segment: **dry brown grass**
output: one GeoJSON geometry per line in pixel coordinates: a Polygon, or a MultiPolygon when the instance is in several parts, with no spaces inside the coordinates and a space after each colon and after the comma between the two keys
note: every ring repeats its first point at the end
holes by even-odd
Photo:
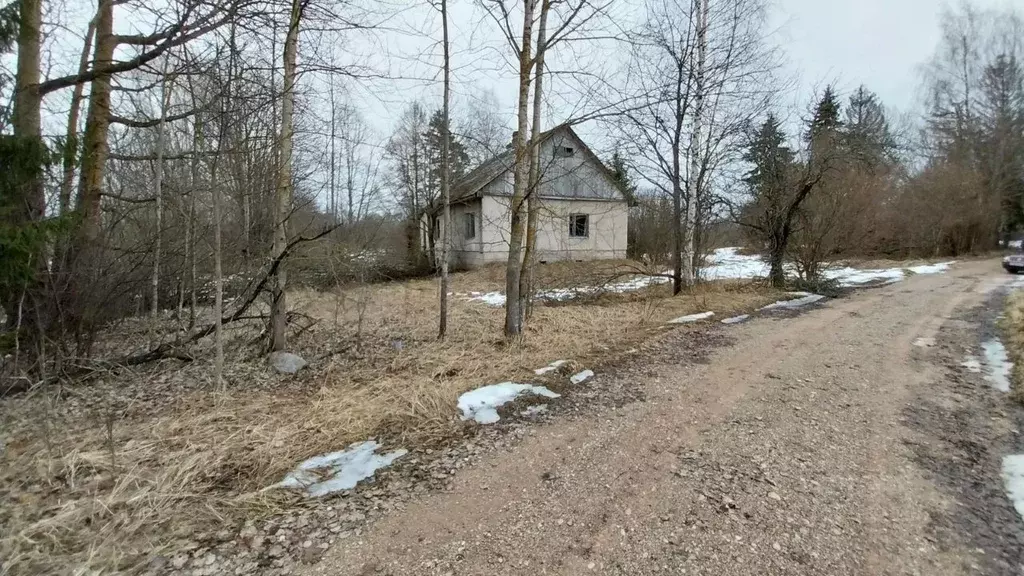
{"type": "MultiPolygon", "coordinates": [[[[444,443],[463,431],[455,406],[459,393],[488,383],[531,378],[533,370],[557,359],[570,359],[593,368],[649,336],[669,318],[711,309],[720,317],[753,309],[777,298],[779,294],[748,283],[716,283],[672,299],[664,285],[631,294],[607,295],[588,303],[537,307],[522,342],[507,346],[500,337],[504,310],[454,297],[448,339],[436,341],[436,283],[424,280],[393,284],[352,287],[332,293],[292,292],[292,307],[314,324],[293,340],[293,348],[311,362],[311,367],[293,379],[274,374],[246,343],[259,329],[255,326],[234,326],[229,332],[228,391],[218,394],[210,384],[210,365],[203,361],[183,366],[174,362],[110,374],[91,384],[38,390],[0,403],[2,453],[0,527],[0,573],[81,573],[86,570],[130,571],[153,554],[222,530],[236,530],[242,517],[276,512],[291,496],[259,490],[276,482],[301,459],[374,436],[390,444],[414,447],[444,443]]],[[[500,276],[491,268],[454,276],[454,292],[483,291],[500,288],[500,276]]],[[[575,280],[580,265],[550,266],[540,277],[546,287],[575,280]]],[[[622,262],[591,268],[618,275],[622,262]]]]}
{"type": "Polygon", "coordinates": [[[1019,402],[1024,404],[1024,291],[1014,291],[1008,296],[1005,312],[1005,316],[1000,323],[1003,334],[1008,355],[1013,364],[1011,379],[1012,383],[1011,394],[1019,402]]]}

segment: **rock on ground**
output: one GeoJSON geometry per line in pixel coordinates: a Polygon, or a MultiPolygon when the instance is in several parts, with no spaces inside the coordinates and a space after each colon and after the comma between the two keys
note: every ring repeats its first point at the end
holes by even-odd
{"type": "Polygon", "coordinates": [[[293,353],[281,351],[277,351],[270,354],[269,361],[274,369],[280,373],[287,374],[294,374],[303,368],[307,366],[307,362],[300,356],[293,353]]]}

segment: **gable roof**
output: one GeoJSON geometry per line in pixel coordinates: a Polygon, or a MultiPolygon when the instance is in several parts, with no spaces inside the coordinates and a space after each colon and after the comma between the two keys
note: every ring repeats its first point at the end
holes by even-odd
{"type": "MultiPolygon", "coordinates": [[[[512,169],[515,162],[515,152],[510,148],[486,161],[453,183],[451,198],[452,203],[460,202],[481,196],[483,188],[512,169]]],[[[598,168],[598,171],[611,182],[629,204],[633,204],[633,200],[618,186],[614,175],[575,132],[567,122],[546,131],[541,133],[538,144],[542,145],[553,136],[560,132],[565,132],[580,144],[581,149],[591,163],[598,168]]]]}

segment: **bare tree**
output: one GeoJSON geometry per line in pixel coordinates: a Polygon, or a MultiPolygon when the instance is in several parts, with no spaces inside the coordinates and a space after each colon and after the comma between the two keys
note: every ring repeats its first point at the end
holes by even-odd
{"type": "Polygon", "coordinates": [[[407,256],[408,263],[415,268],[422,266],[424,258],[422,252],[423,243],[422,239],[423,231],[422,217],[425,211],[434,201],[430,196],[427,184],[430,168],[427,158],[426,147],[424,135],[427,129],[427,113],[419,102],[412,102],[400,117],[397,128],[387,143],[387,153],[393,165],[394,179],[392,186],[398,191],[400,204],[405,215],[405,225],[407,256]]]}
{"type": "Polygon", "coordinates": [[[520,276],[519,296],[521,300],[519,307],[524,318],[531,314],[532,308],[533,274],[536,262],[537,222],[540,209],[539,187],[541,178],[540,154],[542,130],[541,123],[543,96],[544,59],[546,50],[547,23],[552,0],[541,0],[541,11],[538,30],[535,63],[534,93],[530,147],[529,180],[526,193],[527,213],[526,239],[523,260],[523,271],[520,276]]]}
{"type": "Polygon", "coordinates": [[[451,225],[451,198],[450,194],[451,166],[449,159],[450,147],[450,81],[451,67],[447,0],[440,0],[439,5],[442,23],[443,77],[442,132],[440,179],[442,210],[442,232],[439,316],[439,326],[438,339],[444,339],[447,333],[448,321],[449,261],[452,234],[451,225]]]}
{"type": "Polygon", "coordinates": [[[161,81],[159,121],[157,125],[156,144],[156,155],[154,171],[155,227],[155,238],[153,250],[153,269],[151,283],[152,294],[151,313],[155,325],[159,312],[159,303],[160,299],[159,286],[161,257],[161,240],[163,225],[163,194],[162,189],[164,174],[164,136],[167,113],[173,88],[173,80],[168,79],[169,55],[165,58],[161,81]]]}
{"type": "MultiPolygon", "coordinates": [[[[62,159],[63,171],[59,196],[59,214],[66,214],[70,208],[78,151],[80,109],[85,83],[81,82],[74,85],[68,116],[67,129],[65,139],[65,146],[62,159]]],[[[89,22],[82,49],[78,70],[80,75],[85,73],[88,68],[95,30],[95,18],[89,22]]]]}
{"type": "Polygon", "coordinates": [[[751,119],[764,111],[778,87],[773,75],[780,59],[767,40],[765,30],[766,4],[761,0],[719,0],[705,4],[703,0],[672,0],[648,4],[645,24],[630,39],[632,51],[621,112],[612,124],[624,133],[623,153],[631,160],[635,170],[672,201],[672,237],[673,293],[678,293],[692,276],[697,250],[698,227],[710,202],[709,191],[714,171],[736,160],[742,152],[743,128],[751,119]]]}
{"type": "Polygon", "coordinates": [[[480,164],[503,151],[510,141],[506,123],[500,112],[500,106],[496,95],[492,89],[486,89],[474,94],[468,101],[462,114],[464,119],[459,130],[461,139],[469,145],[468,150],[471,164],[475,166],[480,164]]]}
{"type": "Polygon", "coordinates": [[[517,120],[517,130],[514,134],[512,143],[515,159],[513,170],[513,191],[510,203],[510,217],[511,221],[508,256],[506,266],[506,299],[504,331],[506,338],[515,338],[520,336],[523,325],[522,299],[520,295],[520,277],[522,273],[523,217],[523,210],[528,184],[530,151],[528,134],[529,122],[529,99],[531,76],[533,61],[531,56],[533,16],[537,0],[525,0],[521,41],[519,45],[519,62],[517,120]]]}
{"type": "Polygon", "coordinates": [[[687,182],[687,197],[685,219],[683,223],[682,248],[679,255],[681,282],[684,286],[691,286],[695,280],[694,271],[695,234],[697,225],[697,213],[702,153],[702,132],[704,128],[705,76],[705,63],[707,48],[708,9],[709,5],[708,0],[695,0],[697,35],[697,42],[695,63],[693,67],[694,83],[694,110],[689,150],[690,164],[687,182]]]}
{"type": "MultiPolygon", "coordinates": [[[[283,77],[284,87],[282,96],[281,113],[280,156],[278,168],[277,194],[274,213],[275,225],[273,240],[272,259],[278,260],[283,258],[288,242],[288,221],[292,211],[293,189],[292,185],[293,117],[295,91],[298,38],[302,17],[306,4],[305,0],[292,0],[287,32],[284,47],[283,66],[283,77]]],[[[286,271],[283,263],[277,267],[274,279],[271,318],[271,348],[276,351],[284,350],[287,345],[287,322],[286,271]]]]}

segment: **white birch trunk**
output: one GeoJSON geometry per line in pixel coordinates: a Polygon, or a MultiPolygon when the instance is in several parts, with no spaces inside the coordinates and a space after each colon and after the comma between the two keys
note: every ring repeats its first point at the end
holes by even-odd
{"type": "Polygon", "coordinates": [[[697,27],[697,40],[696,63],[694,68],[695,80],[693,128],[690,143],[686,212],[683,233],[683,247],[681,261],[682,284],[692,286],[694,282],[694,258],[697,205],[699,194],[699,178],[701,169],[702,133],[704,127],[705,71],[705,59],[707,40],[707,17],[709,0],[695,0],[697,27]]]}

